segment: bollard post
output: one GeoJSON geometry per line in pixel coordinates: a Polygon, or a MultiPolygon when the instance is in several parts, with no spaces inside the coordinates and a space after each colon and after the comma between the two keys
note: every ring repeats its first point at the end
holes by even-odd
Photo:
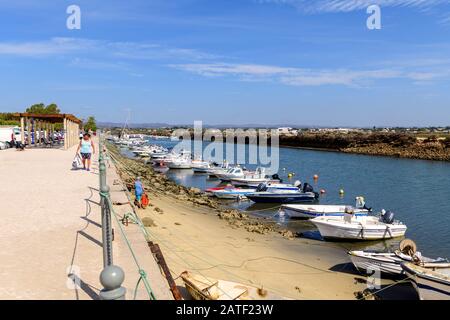
{"type": "Polygon", "coordinates": [[[106,168],[101,141],[101,137],[99,137],[99,183],[100,195],[101,217],[102,232],[103,254],[103,269],[100,275],[100,282],[103,287],[99,295],[100,299],[105,300],[125,300],[126,289],[122,285],[125,276],[123,270],[119,267],[113,265],[112,238],[113,236],[112,231],[111,210],[109,200],[109,192],[110,190],[106,180],[106,168]]]}
{"type": "Polygon", "coordinates": [[[122,269],[117,266],[112,265],[103,269],[100,275],[100,281],[104,289],[100,290],[99,296],[101,300],[125,300],[126,289],[121,286],[124,280],[125,275],[122,269]]]}

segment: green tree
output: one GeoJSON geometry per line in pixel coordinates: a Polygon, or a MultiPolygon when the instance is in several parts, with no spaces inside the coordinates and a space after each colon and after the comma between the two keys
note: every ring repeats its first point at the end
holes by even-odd
{"type": "Polygon", "coordinates": [[[53,103],[46,106],[45,105],[44,103],[38,103],[40,104],[35,104],[26,109],[27,114],[28,113],[41,114],[59,114],[60,112],[60,110],[57,105],[53,103]]]}
{"type": "Polygon", "coordinates": [[[97,131],[97,127],[95,118],[96,117],[90,116],[84,124],[84,129],[86,132],[90,130],[94,132],[97,131]]]}

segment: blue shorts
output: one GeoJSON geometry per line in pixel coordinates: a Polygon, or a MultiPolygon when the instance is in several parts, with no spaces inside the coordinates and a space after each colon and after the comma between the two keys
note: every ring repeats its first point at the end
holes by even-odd
{"type": "Polygon", "coordinates": [[[82,160],[83,159],[91,159],[91,153],[81,153],[82,160]]]}
{"type": "Polygon", "coordinates": [[[143,193],[136,193],[135,196],[136,196],[136,200],[140,203],[141,202],[142,194],[143,193]]]}

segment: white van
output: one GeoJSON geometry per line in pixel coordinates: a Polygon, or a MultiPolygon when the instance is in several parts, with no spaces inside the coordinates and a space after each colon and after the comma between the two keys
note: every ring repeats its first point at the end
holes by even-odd
{"type": "Polygon", "coordinates": [[[19,127],[0,127],[0,142],[8,143],[9,144],[12,139],[12,135],[14,135],[16,141],[21,141],[21,131],[19,127]]]}

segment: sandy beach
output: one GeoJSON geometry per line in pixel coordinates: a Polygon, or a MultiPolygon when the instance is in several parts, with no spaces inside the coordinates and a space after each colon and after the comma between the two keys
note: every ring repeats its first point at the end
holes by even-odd
{"type": "MultiPolygon", "coordinates": [[[[268,225],[251,217],[235,218],[236,212],[220,208],[210,202],[202,200],[203,194],[196,194],[198,190],[191,191],[181,186],[176,186],[162,175],[154,172],[151,168],[138,161],[124,158],[117,154],[117,150],[112,150],[113,157],[121,162],[117,167],[125,183],[130,182],[133,174],[141,175],[150,197],[151,205],[145,209],[137,209],[137,213],[146,226],[152,240],[160,245],[172,274],[180,288],[185,286],[178,276],[185,270],[208,277],[243,283],[265,288],[285,297],[293,299],[356,299],[367,287],[366,278],[353,270],[344,248],[335,243],[295,237],[291,234],[275,226],[268,225]]],[[[394,282],[383,279],[382,286],[389,286],[394,282]]]]}

